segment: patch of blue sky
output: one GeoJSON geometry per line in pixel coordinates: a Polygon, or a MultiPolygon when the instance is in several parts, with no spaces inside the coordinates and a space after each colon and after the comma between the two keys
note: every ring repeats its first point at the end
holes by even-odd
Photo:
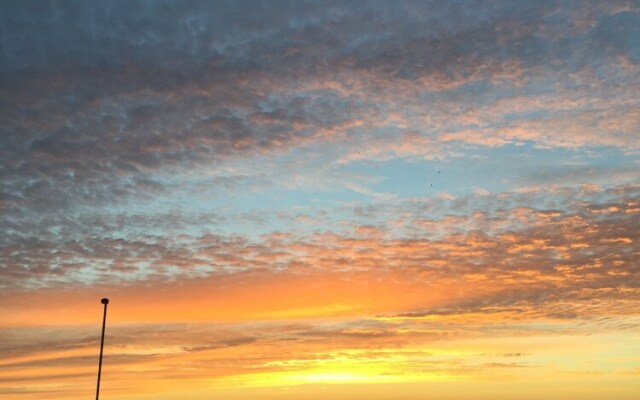
{"type": "Polygon", "coordinates": [[[570,174],[573,180],[565,182],[570,185],[589,182],[600,169],[604,171],[625,171],[633,166],[635,157],[625,156],[618,148],[598,149],[594,156],[583,149],[557,148],[551,149],[537,148],[531,141],[520,145],[507,145],[499,147],[475,147],[467,148],[464,156],[440,160],[395,159],[387,161],[356,161],[342,168],[361,174],[372,174],[380,178],[378,182],[370,183],[368,187],[374,192],[387,193],[401,198],[420,197],[435,197],[445,193],[457,196],[465,196],[478,191],[498,193],[530,186],[552,183],[563,184],[559,177],[563,174],[570,174]],[[589,175],[580,180],[581,165],[588,166],[589,175]],[[545,176],[544,171],[554,172],[545,176]]]}
{"type": "MultiPolygon", "coordinates": [[[[209,221],[205,220],[184,226],[188,234],[197,235],[206,233],[229,234],[239,234],[253,238],[273,232],[288,232],[294,230],[300,234],[310,234],[318,230],[324,230],[333,225],[339,215],[325,212],[334,208],[339,202],[353,200],[354,194],[349,190],[316,191],[302,190],[287,190],[277,186],[272,186],[249,192],[238,191],[222,197],[190,196],[185,193],[174,197],[174,211],[182,215],[214,214],[220,218],[209,221]]],[[[359,194],[354,195],[359,198],[365,197],[359,194]]]]}
{"type": "MultiPolygon", "coordinates": [[[[105,220],[110,227],[107,231],[110,237],[164,237],[181,235],[200,236],[208,233],[225,234],[238,234],[255,237],[277,231],[289,232],[293,229],[306,233],[311,233],[316,230],[325,230],[334,223],[334,215],[325,211],[334,207],[343,202],[367,197],[342,187],[329,190],[289,189],[273,185],[264,185],[253,189],[240,185],[232,190],[221,190],[213,185],[209,188],[202,184],[186,185],[176,187],[162,196],[145,198],[144,200],[129,201],[90,210],[86,209],[79,213],[87,215],[89,211],[105,220]]],[[[99,234],[105,230],[96,225],[95,231],[99,234]]]]}
{"type": "MultiPolygon", "coordinates": [[[[471,196],[484,193],[498,193],[527,187],[554,184],[569,186],[596,182],[606,186],[608,179],[616,178],[611,184],[633,180],[636,157],[625,155],[617,148],[579,149],[560,148],[548,149],[537,148],[533,143],[496,147],[466,146],[463,156],[437,160],[399,158],[385,161],[355,161],[328,172],[340,179],[335,185],[287,184],[286,174],[276,183],[262,182],[256,185],[253,179],[243,180],[232,188],[221,188],[203,178],[175,186],[167,195],[103,210],[118,215],[175,216],[178,222],[175,226],[156,224],[126,227],[126,234],[136,236],[156,235],[160,236],[184,234],[198,236],[209,233],[222,234],[238,234],[253,238],[273,232],[295,232],[303,236],[319,231],[349,229],[339,222],[350,219],[348,204],[382,204],[414,198],[436,198],[446,193],[458,197],[471,196]]],[[[369,224],[383,223],[388,216],[381,215],[369,220],[369,224]]],[[[313,181],[313,171],[305,170],[295,171],[296,175],[308,173],[313,181]]],[[[172,188],[171,179],[167,178],[162,183],[172,188]]],[[[328,179],[326,175],[320,174],[320,179],[328,179]]]]}
{"type": "Polygon", "coordinates": [[[337,188],[331,191],[287,190],[277,187],[273,187],[251,195],[240,197],[223,205],[223,209],[228,210],[231,219],[236,215],[243,215],[250,218],[240,219],[234,222],[228,219],[224,227],[217,227],[228,232],[232,231],[252,236],[277,232],[289,232],[294,231],[298,234],[305,235],[336,228],[337,221],[348,218],[348,213],[339,210],[339,204],[356,200],[365,201],[368,196],[343,188],[337,188]],[[256,222],[251,220],[250,216],[257,216],[256,222]]]}

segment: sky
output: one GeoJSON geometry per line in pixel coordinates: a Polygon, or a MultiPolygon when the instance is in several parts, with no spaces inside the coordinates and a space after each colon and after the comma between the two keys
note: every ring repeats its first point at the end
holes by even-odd
{"type": "Polygon", "coordinates": [[[0,9],[0,397],[8,400],[87,399],[95,393],[103,307],[99,299],[109,297],[101,391],[104,399],[310,399],[362,400],[391,399],[639,399],[640,392],[640,2],[636,1],[283,1],[16,1],[4,0],[0,9]]]}

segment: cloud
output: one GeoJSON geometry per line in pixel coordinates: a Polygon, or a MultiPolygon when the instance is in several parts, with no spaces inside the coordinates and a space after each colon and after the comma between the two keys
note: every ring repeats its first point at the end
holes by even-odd
{"type": "MultiPolygon", "coordinates": [[[[276,378],[286,378],[287,386],[309,383],[311,379],[326,384],[332,384],[332,377],[349,376],[356,380],[377,380],[397,382],[414,381],[436,376],[463,378],[477,377],[497,379],[506,369],[533,379],[545,360],[557,360],[556,367],[561,374],[572,367],[558,360],[587,346],[602,347],[602,331],[590,325],[571,332],[569,325],[541,323],[504,326],[489,320],[477,324],[471,316],[464,325],[452,320],[361,320],[248,323],[224,324],[162,324],[112,325],[108,332],[105,359],[109,379],[105,384],[105,390],[111,392],[133,377],[155,382],[157,391],[173,382],[191,383],[197,388],[206,377],[209,391],[233,383],[247,385],[280,385],[276,378]],[[501,352],[495,344],[505,341],[499,348],[509,350],[501,352]],[[520,335],[515,343],[512,338],[515,332],[520,335]],[[543,335],[544,343],[540,342],[535,335],[543,335]],[[527,352],[517,351],[527,347],[527,352]]],[[[9,331],[7,345],[20,343],[19,335],[29,335],[32,346],[29,352],[13,353],[0,364],[0,374],[8,374],[19,379],[1,383],[4,393],[20,390],[13,382],[29,382],[33,392],[73,390],[80,389],[71,381],[90,376],[94,368],[97,332],[86,327],[44,329],[35,327],[9,331]],[[64,349],[49,348],[51,344],[65,337],[72,343],[74,338],[92,337],[90,346],[80,345],[64,349]],[[33,371],[54,366],[57,371],[35,377],[33,371]],[[37,383],[42,377],[55,384],[53,388],[37,383]],[[30,361],[15,361],[25,357],[30,361]],[[75,356],[64,356],[64,351],[75,356]]],[[[619,336],[615,348],[622,349],[631,344],[625,336],[619,336]]],[[[143,386],[129,386],[129,393],[145,392],[143,386]]],[[[600,372],[612,372],[601,364],[596,370],[600,372]]]]}
{"type": "MultiPolygon", "coordinates": [[[[110,339],[114,381],[185,382],[186,388],[214,378],[233,386],[270,384],[289,372],[295,382],[324,382],[323,361],[340,379],[427,380],[435,376],[494,376],[499,373],[531,374],[548,354],[531,337],[568,335],[590,348],[589,333],[622,335],[637,330],[639,194],[634,162],[638,151],[638,6],[633,2],[390,2],[355,4],[336,2],[198,2],[114,1],[98,3],[8,2],[0,14],[0,171],[0,287],[1,335],[0,394],[54,393],[61,397],[92,388],[76,382],[92,375],[97,336],[93,328],[61,325],[93,320],[96,293],[108,293],[115,300],[113,334],[110,339]],[[395,190],[395,179],[415,180],[415,176],[376,172],[381,167],[450,165],[461,170],[477,167],[473,157],[495,157],[512,173],[482,172],[500,184],[464,188],[454,180],[438,196],[395,190]],[[459,351],[475,339],[493,347],[492,338],[522,340],[505,351],[459,351]],[[348,375],[355,365],[365,366],[362,376],[348,375]],[[516,147],[528,156],[508,157],[516,147]]],[[[555,337],[553,351],[572,344],[555,337]]]]}
{"type": "MultiPolygon", "coordinates": [[[[478,195],[461,202],[460,198],[448,200],[441,216],[433,212],[433,199],[377,206],[372,212],[385,215],[387,222],[376,226],[361,225],[353,230],[320,231],[310,235],[302,233],[278,233],[254,239],[239,235],[180,235],[173,237],[134,236],[113,239],[90,237],[80,241],[61,242],[53,238],[36,242],[16,240],[4,248],[5,307],[23,307],[22,321],[35,319],[39,294],[30,301],[16,303],[17,292],[23,299],[32,288],[43,288],[42,296],[72,285],[82,298],[92,295],[95,285],[127,297],[141,295],[170,306],[165,317],[182,315],[198,320],[233,318],[231,311],[209,307],[215,304],[229,304],[247,318],[300,318],[313,315],[338,316],[360,316],[425,309],[449,309],[465,313],[493,313],[495,308],[515,317],[520,313],[539,318],[577,318],[626,313],[628,304],[637,301],[638,287],[635,257],[638,243],[634,234],[638,220],[637,187],[631,185],[608,189],[554,187],[542,190],[478,195]],[[179,310],[162,298],[180,296],[184,290],[190,293],[179,310]],[[397,216],[402,215],[403,225],[396,225],[397,216]],[[374,288],[379,296],[370,296],[374,288]]],[[[142,308],[129,310],[130,319],[153,317],[142,308]]]]}
{"type": "Polygon", "coordinates": [[[638,13],[626,2],[597,7],[598,17],[582,2],[573,11],[542,2],[534,6],[506,1],[474,12],[454,2],[434,13],[417,12],[425,6],[408,2],[396,7],[374,3],[358,9],[345,4],[281,5],[277,12],[264,4],[242,13],[236,3],[195,4],[113,3],[94,6],[53,3],[44,7],[34,3],[10,6],[3,15],[4,74],[9,78],[2,84],[3,166],[10,178],[3,182],[3,200],[10,210],[28,210],[115,203],[132,198],[163,196],[177,189],[171,183],[194,171],[220,174],[230,159],[285,154],[296,148],[329,144],[322,151],[337,151],[338,164],[363,159],[386,160],[401,157],[437,159],[462,153],[454,142],[490,146],[531,141],[540,146],[613,146],[634,149],[635,101],[632,78],[636,51],[632,27],[638,13]],[[554,12],[569,19],[592,20],[596,26],[564,31],[554,12]],[[567,99],[573,106],[548,103],[552,96],[567,99]],[[618,57],[628,57],[630,72],[618,67],[618,57]],[[72,24],[65,23],[69,15],[85,15],[72,24]],[[20,52],[22,48],[35,49],[31,54],[20,52]]]}

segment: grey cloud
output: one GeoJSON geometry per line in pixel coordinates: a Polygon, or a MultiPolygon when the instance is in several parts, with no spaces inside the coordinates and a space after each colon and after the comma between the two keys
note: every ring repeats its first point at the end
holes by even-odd
{"type": "Polygon", "coordinates": [[[225,234],[205,234],[207,228],[193,232],[188,228],[198,220],[202,224],[217,224],[221,219],[215,215],[131,216],[115,215],[113,219],[86,216],[61,222],[43,221],[41,226],[15,227],[3,237],[2,261],[4,286],[33,286],[78,283],[87,278],[81,273],[85,269],[97,272],[96,278],[105,282],[133,284],[142,279],[162,280],[268,269],[300,273],[328,269],[394,271],[446,279],[467,274],[479,273],[494,280],[529,282],[547,290],[556,290],[552,280],[539,279],[539,275],[564,281],[571,279],[576,288],[598,287],[637,286],[637,266],[634,259],[638,244],[634,234],[640,215],[637,211],[638,188],[632,185],[603,190],[561,188],[525,193],[506,193],[468,198],[462,207],[452,200],[434,211],[433,204],[420,205],[413,201],[406,205],[370,206],[372,214],[384,214],[389,221],[399,212],[408,222],[391,236],[385,235],[390,227],[382,223],[376,228],[380,235],[363,235],[348,230],[343,233],[327,232],[308,235],[293,232],[287,237],[273,241],[269,236],[256,238],[225,234]],[[29,235],[31,231],[44,232],[39,238],[29,235]],[[59,228],[46,231],[51,224],[59,228]]]}
{"type": "MultiPolygon", "coordinates": [[[[92,251],[97,261],[165,259],[165,264],[184,265],[198,258],[165,244],[162,250],[145,237],[133,238],[136,223],[157,232],[175,222],[175,234],[200,215],[154,223],[142,217],[121,221],[106,208],[163,200],[205,185],[211,197],[236,189],[272,183],[260,157],[278,157],[294,148],[324,144],[366,145],[370,136],[388,137],[400,131],[387,120],[395,113],[420,134],[437,140],[438,132],[477,124],[460,122],[476,105],[489,104],[477,123],[485,130],[514,125],[514,120],[528,125],[531,112],[554,112],[539,108],[509,109],[509,114],[496,123],[495,114],[514,95],[553,93],[557,85],[570,92],[576,80],[563,83],[568,74],[592,68],[600,73],[597,116],[611,123],[610,108],[617,106],[611,93],[624,95],[626,111],[638,103],[621,88],[634,74],[607,74],[626,55],[632,66],[637,58],[637,8],[633,2],[568,2],[479,2],[472,5],[454,2],[368,2],[362,6],[339,2],[142,2],[111,1],[101,2],[7,2],[0,13],[0,118],[3,124],[0,139],[0,189],[4,276],[21,277],[72,273],[92,251]],[[250,170],[246,175],[225,173],[224,167],[237,160],[246,161],[250,170]],[[131,233],[121,251],[110,248],[120,237],[122,228],[131,233]],[[99,215],[96,220],[73,216],[76,209],[99,215]],[[181,180],[193,172],[201,183],[181,180]],[[593,25],[572,26],[591,17],[593,25]],[[509,69],[514,60],[523,77],[509,69]],[[426,78],[426,84],[414,84],[415,78],[426,78]],[[47,265],[53,259],[65,268],[47,265]],[[201,177],[204,168],[212,179],[201,177]]],[[[508,211],[519,203],[536,204],[538,209],[558,209],[545,198],[522,194],[501,205],[508,211]]],[[[581,139],[577,145],[610,143],[627,145],[630,140],[606,142],[621,129],[603,127],[593,136],[581,139]]],[[[360,208],[359,217],[376,216],[375,206],[360,208]]],[[[498,211],[475,226],[487,225],[500,216],[498,211]]],[[[216,262],[242,261],[220,253],[216,262]]],[[[532,139],[560,144],[549,134],[532,139]]],[[[496,200],[486,199],[486,210],[496,211],[496,200]]],[[[591,118],[565,128],[585,128],[591,118]]],[[[442,211],[451,206],[433,204],[424,207],[442,211]]],[[[134,261],[116,268],[134,272],[134,261]]],[[[521,140],[505,134],[499,138],[507,143],[521,140]]],[[[569,121],[570,112],[548,121],[569,121]]],[[[223,220],[212,216],[207,220],[210,227],[223,220]]],[[[452,206],[467,209],[463,200],[452,206]]],[[[474,206],[484,208],[476,198],[474,206]]]]}
{"type": "Polygon", "coordinates": [[[4,70],[10,71],[44,66],[153,64],[177,62],[233,64],[234,69],[263,61],[268,55],[300,42],[316,52],[338,52],[347,45],[363,48],[360,43],[368,44],[385,37],[380,31],[402,37],[436,35],[463,27],[475,26],[500,16],[509,15],[517,19],[537,19],[545,9],[552,9],[552,3],[537,3],[534,7],[510,2],[487,4],[481,2],[471,8],[462,3],[452,3],[446,7],[436,2],[403,2],[392,5],[385,2],[371,2],[358,6],[337,2],[300,2],[220,1],[211,2],[197,1],[166,2],[162,1],[142,1],[134,3],[123,1],[110,1],[93,4],[80,1],[50,2],[29,1],[7,4],[2,15],[0,34],[3,38],[4,70]],[[248,53],[253,53],[252,58],[242,58],[248,53]]]}
{"type": "Polygon", "coordinates": [[[607,184],[614,183],[618,185],[623,182],[635,182],[639,176],[637,169],[630,166],[621,166],[617,167],[609,166],[581,165],[551,165],[539,166],[536,170],[528,173],[522,177],[523,182],[528,185],[551,184],[560,184],[566,186],[573,184],[607,184]]]}
{"type": "MultiPolygon", "coordinates": [[[[46,368],[59,367],[94,367],[96,364],[97,356],[78,356],[74,357],[62,357],[16,362],[12,362],[6,363],[0,366],[0,371],[15,370],[29,368],[37,368],[42,367],[46,368]]],[[[136,355],[132,356],[128,355],[120,355],[114,354],[108,356],[108,361],[110,365],[115,365],[128,364],[134,362],[138,362],[154,358],[154,355],[136,355]]],[[[43,377],[37,377],[36,379],[40,379],[43,377]]]]}
{"type": "Polygon", "coordinates": [[[99,345],[99,338],[94,329],[89,329],[86,327],[68,327],[66,328],[44,327],[38,328],[23,328],[3,329],[2,334],[2,342],[0,346],[0,353],[7,359],[16,357],[17,358],[28,355],[32,355],[44,350],[51,351],[65,351],[80,348],[95,347],[99,345]]]}
{"type": "MultiPolygon", "coordinates": [[[[314,78],[345,75],[342,86],[349,87],[349,70],[367,69],[377,77],[362,98],[378,92],[375,81],[387,85],[390,71],[402,80],[414,75],[443,75],[448,80],[462,79],[503,52],[531,67],[542,61],[526,60],[533,57],[560,61],[566,58],[563,50],[552,56],[544,47],[553,41],[535,33],[544,26],[561,24],[548,16],[558,9],[554,3],[479,3],[476,8],[449,2],[447,7],[419,2],[397,4],[368,3],[363,8],[339,3],[197,2],[110,2],[95,4],[83,2],[33,2],[9,4],[2,13],[5,65],[2,98],[5,122],[3,168],[19,181],[3,190],[7,199],[34,197],[44,203],[50,198],[72,201],[105,188],[102,195],[88,196],[87,201],[112,200],[145,192],[146,187],[124,186],[123,179],[155,181],[151,174],[177,166],[189,168],[198,163],[215,165],[230,155],[303,145],[322,127],[381,112],[380,107],[352,98],[343,98],[332,92],[309,92],[289,100],[265,94],[281,88],[292,90],[314,78]],[[298,59],[285,56],[287,46],[313,49],[313,55],[298,59]],[[32,194],[24,193],[23,182],[36,180],[50,186],[32,194]],[[31,43],[34,55],[18,51],[31,43]],[[497,44],[506,34],[505,41],[516,49],[497,44]],[[334,38],[323,45],[326,36],[334,38]]],[[[605,20],[595,40],[607,47],[609,38],[627,50],[634,42],[616,38],[628,32],[605,20]]],[[[632,11],[615,18],[625,21],[635,18],[632,11]]],[[[586,42],[576,37],[577,47],[583,50],[586,42]]],[[[405,106],[416,101],[407,97],[405,106]]]]}
{"type": "MultiPolygon", "coordinates": [[[[82,379],[80,378],[86,379],[93,374],[87,373],[75,373],[73,374],[56,374],[34,375],[29,376],[9,377],[0,377],[0,382],[6,383],[17,382],[22,382],[39,381],[43,379],[52,380],[69,379],[67,378],[82,379]]],[[[8,390],[8,394],[17,393],[29,393],[29,391],[16,390],[12,388],[8,390]]]]}
{"type": "Polygon", "coordinates": [[[620,56],[618,55],[628,56],[635,65],[640,61],[640,51],[637,38],[640,34],[640,16],[636,10],[631,9],[630,11],[623,11],[610,15],[603,16],[596,27],[590,32],[591,45],[594,46],[597,53],[591,55],[620,56]]]}

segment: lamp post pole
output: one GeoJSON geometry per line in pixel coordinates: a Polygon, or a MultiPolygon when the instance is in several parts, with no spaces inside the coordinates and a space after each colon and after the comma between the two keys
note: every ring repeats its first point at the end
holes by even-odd
{"type": "Polygon", "coordinates": [[[107,307],[109,302],[108,298],[101,298],[101,302],[104,306],[102,330],[101,342],[100,349],[99,364],[97,381],[96,400],[99,400],[100,383],[102,363],[103,354],[104,340],[106,323],[107,307]]]}

